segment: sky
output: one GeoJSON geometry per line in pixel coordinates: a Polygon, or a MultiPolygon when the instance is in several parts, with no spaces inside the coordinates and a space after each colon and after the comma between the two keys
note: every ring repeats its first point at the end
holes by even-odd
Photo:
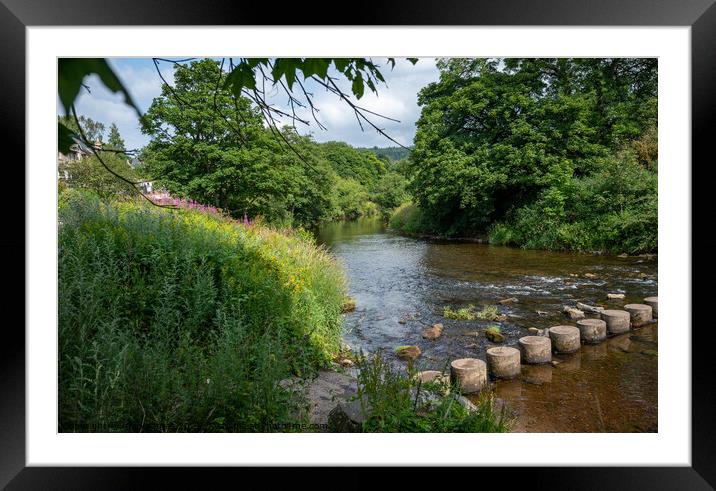
{"type": "MultiPolygon", "coordinates": [[[[404,59],[398,59],[392,71],[386,59],[373,58],[374,62],[380,65],[386,83],[378,85],[378,95],[374,94],[366,88],[365,94],[357,103],[364,108],[400,121],[399,123],[373,117],[373,121],[394,139],[406,146],[412,145],[415,132],[415,124],[420,114],[420,108],[417,103],[417,94],[421,88],[440,77],[433,58],[422,58],[414,65],[404,59]]],[[[313,92],[314,105],[320,110],[318,118],[327,129],[322,131],[311,118],[309,112],[303,115],[311,122],[310,127],[297,123],[297,130],[302,134],[312,134],[316,141],[344,141],[356,147],[397,146],[373,129],[365,126],[363,132],[350,108],[345,102],[309,80],[305,85],[308,92],[313,92]]],[[[84,80],[91,93],[82,90],[76,103],[77,113],[105,124],[106,130],[112,122],[117,125],[128,149],[140,148],[148,143],[149,138],[141,133],[137,116],[124,102],[121,95],[112,93],[93,75],[84,80]]],[[[141,109],[145,111],[159,94],[162,81],[151,58],[112,58],[109,62],[141,109]]],[[[282,109],[287,109],[286,95],[274,90],[268,97],[270,103],[282,109]]],[[[173,64],[160,61],[160,70],[167,81],[173,84],[173,64]]],[[[342,77],[339,85],[344,92],[350,93],[349,86],[342,77]]],[[[58,102],[58,114],[62,113],[58,102]]]]}

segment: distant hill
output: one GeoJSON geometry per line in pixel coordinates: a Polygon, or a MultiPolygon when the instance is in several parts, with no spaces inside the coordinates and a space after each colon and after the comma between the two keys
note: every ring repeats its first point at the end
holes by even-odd
{"type": "Polygon", "coordinates": [[[410,149],[399,147],[379,147],[376,146],[368,148],[359,148],[359,150],[369,151],[373,153],[379,157],[383,156],[393,161],[401,160],[407,157],[410,151],[410,149]]]}

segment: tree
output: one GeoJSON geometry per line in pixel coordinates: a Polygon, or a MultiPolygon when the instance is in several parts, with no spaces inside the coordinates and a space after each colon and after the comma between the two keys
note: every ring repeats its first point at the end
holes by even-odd
{"type": "Polygon", "coordinates": [[[280,141],[264,126],[260,111],[245,97],[235,97],[223,88],[226,75],[214,60],[201,60],[185,65],[175,64],[174,86],[162,85],[162,95],[155,99],[142,120],[142,131],[153,138],[141,156],[150,175],[160,176],[157,183],[175,195],[214,205],[238,217],[247,214],[252,217],[260,215],[273,222],[305,224],[315,223],[329,206],[328,200],[332,171],[328,163],[318,155],[315,144],[310,138],[298,136],[291,128],[280,129],[280,141]],[[295,153],[279,141],[300,152],[295,153]]]}
{"type": "Polygon", "coordinates": [[[610,155],[656,124],[656,59],[525,59],[487,60],[451,59],[439,61],[440,80],[424,88],[419,95],[419,103],[423,106],[409,168],[412,193],[437,230],[458,233],[485,231],[492,223],[506,219],[513,211],[538,199],[550,188],[551,209],[559,213],[565,197],[560,191],[571,179],[591,175],[599,170],[610,155]]]}
{"type": "MultiPolygon", "coordinates": [[[[59,123],[66,126],[73,134],[76,139],[79,135],[79,129],[81,125],[88,144],[92,144],[98,140],[102,143],[105,130],[105,125],[88,117],[83,116],[79,116],[79,126],[73,117],[59,116],[58,120],[59,123]]],[[[68,149],[62,153],[68,154],[68,149]]]]}
{"type": "Polygon", "coordinates": [[[118,128],[115,123],[112,123],[110,127],[107,141],[107,145],[110,149],[119,150],[126,150],[125,143],[121,136],[118,128]]]}
{"type": "Polygon", "coordinates": [[[125,156],[120,154],[106,154],[101,163],[95,155],[85,157],[80,160],[72,160],[62,161],[59,166],[60,186],[65,186],[69,188],[91,190],[104,199],[114,198],[122,196],[128,196],[134,193],[133,187],[125,181],[118,178],[107,170],[104,165],[108,166],[114,173],[118,174],[128,181],[134,182],[140,179],[136,172],[129,165],[125,156]]]}

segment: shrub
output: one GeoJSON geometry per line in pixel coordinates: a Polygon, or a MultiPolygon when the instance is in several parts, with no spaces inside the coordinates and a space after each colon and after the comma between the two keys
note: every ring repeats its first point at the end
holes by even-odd
{"type": "Polygon", "coordinates": [[[269,424],[289,418],[287,395],[276,383],[291,373],[303,374],[327,363],[340,350],[341,306],[346,294],[344,273],[326,252],[298,235],[282,233],[258,225],[244,226],[223,217],[191,210],[168,211],[136,203],[105,204],[92,195],[68,191],[61,196],[59,220],[59,431],[264,431],[269,424]]]}
{"type": "Polygon", "coordinates": [[[363,432],[508,432],[510,422],[503,412],[496,412],[493,395],[487,394],[481,397],[476,411],[470,412],[457,401],[455,395],[459,393],[456,387],[447,387],[441,384],[421,384],[410,367],[406,373],[396,370],[378,354],[370,357],[361,356],[358,361],[358,397],[370,407],[369,417],[363,424],[363,432]]]}
{"type": "Polygon", "coordinates": [[[491,244],[514,245],[535,249],[598,251],[617,253],[625,252],[633,254],[656,251],[658,243],[658,179],[656,173],[646,169],[637,161],[612,159],[604,163],[600,172],[587,177],[572,178],[566,182],[545,190],[537,201],[516,210],[507,222],[493,224],[489,234],[491,244]],[[562,204],[555,207],[555,201],[562,204]]]}

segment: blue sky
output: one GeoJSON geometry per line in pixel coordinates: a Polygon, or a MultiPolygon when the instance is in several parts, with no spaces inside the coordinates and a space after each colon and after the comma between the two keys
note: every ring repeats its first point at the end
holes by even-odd
{"type": "MultiPolygon", "coordinates": [[[[439,73],[433,58],[421,58],[415,66],[404,59],[398,59],[392,71],[384,59],[374,58],[373,61],[382,66],[382,72],[386,80],[386,85],[380,85],[377,97],[367,89],[359,104],[367,109],[401,121],[399,123],[373,118],[376,123],[395,139],[405,145],[411,145],[415,134],[415,124],[421,112],[417,102],[417,93],[422,87],[438,79],[439,73]]],[[[341,140],[355,146],[394,146],[394,144],[369,127],[362,131],[349,107],[334,95],[309,81],[305,88],[314,94],[314,103],[320,110],[319,119],[328,130],[320,130],[312,120],[310,126],[296,125],[302,134],[312,133],[317,141],[341,140]]],[[[121,96],[108,91],[94,75],[85,81],[92,91],[90,95],[83,90],[76,103],[78,113],[104,123],[107,129],[112,122],[117,125],[129,149],[143,147],[149,139],[141,133],[136,114],[124,104],[121,96]]],[[[161,81],[151,58],[114,58],[109,61],[141,109],[146,111],[154,98],[160,94],[161,81]]],[[[284,109],[287,104],[286,97],[277,92],[269,95],[269,102],[284,109]]],[[[173,69],[171,63],[159,63],[162,74],[171,83],[173,79],[173,69]]],[[[345,92],[350,93],[349,86],[344,83],[341,87],[345,92]]],[[[306,119],[311,119],[308,112],[306,119]]]]}

